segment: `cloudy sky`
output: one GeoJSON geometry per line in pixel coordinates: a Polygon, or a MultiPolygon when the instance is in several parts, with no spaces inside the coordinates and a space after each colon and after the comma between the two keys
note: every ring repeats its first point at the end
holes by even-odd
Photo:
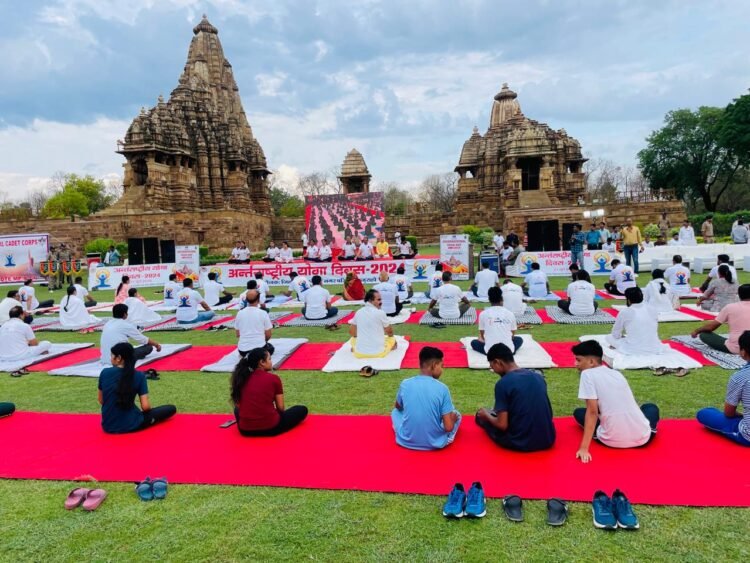
{"type": "Polygon", "coordinates": [[[204,12],[215,26],[234,71],[249,119],[271,165],[287,183],[297,174],[333,168],[353,146],[362,151],[375,180],[415,185],[426,175],[452,170],[472,126],[487,129],[492,99],[504,81],[518,92],[523,113],[579,138],[586,155],[632,165],[647,133],[658,127],[668,109],[706,105],[723,106],[750,87],[750,2],[743,0],[431,0],[204,0],[0,0],[3,16],[0,73],[0,190],[17,199],[59,170],[108,177],[121,173],[122,158],[113,151],[141,106],[153,107],[159,94],[170,95],[183,68],[193,28],[204,12]]]}

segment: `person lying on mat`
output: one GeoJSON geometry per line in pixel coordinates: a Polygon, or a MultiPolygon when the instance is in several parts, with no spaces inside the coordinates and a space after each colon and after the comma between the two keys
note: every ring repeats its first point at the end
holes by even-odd
{"type": "Polygon", "coordinates": [[[292,262],[294,258],[292,249],[289,246],[287,241],[283,241],[278,255],[276,259],[277,262],[288,263],[292,262]]]}
{"type": "Polygon", "coordinates": [[[279,256],[280,250],[276,245],[274,241],[270,241],[267,248],[266,255],[261,259],[265,262],[276,262],[279,256]]]}
{"type": "Polygon", "coordinates": [[[82,327],[99,324],[101,320],[89,313],[82,299],[77,296],[77,291],[75,285],[69,285],[66,291],[66,296],[61,301],[59,314],[61,327],[82,327]]]}
{"type": "Polygon", "coordinates": [[[142,334],[135,325],[128,322],[128,306],[124,304],[118,304],[113,306],[112,314],[114,318],[106,323],[103,328],[100,340],[101,356],[101,363],[107,365],[110,363],[110,350],[117,344],[122,342],[127,343],[131,340],[139,345],[134,350],[136,360],[143,359],[155,349],[160,352],[162,345],[142,334]]]}
{"type": "Polygon", "coordinates": [[[375,284],[372,289],[377,290],[380,294],[382,301],[382,309],[388,317],[397,317],[403,308],[403,305],[400,301],[398,294],[398,287],[390,281],[389,272],[381,271],[379,275],[379,283],[375,284]]]}
{"type": "MultiPolygon", "coordinates": [[[[0,326],[9,320],[9,311],[16,306],[23,306],[21,300],[20,294],[18,290],[9,290],[6,297],[0,302],[0,326]]],[[[22,320],[27,324],[31,324],[33,321],[33,316],[28,311],[24,310],[22,317],[22,320]]]]}
{"type": "Polygon", "coordinates": [[[708,321],[703,325],[691,333],[692,338],[699,338],[706,345],[720,352],[735,354],[740,354],[739,336],[750,329],[750,284],[742,284],[738,290],[739,302],[728,305],[722,309],[714,320],[708,321]],[[713,332],[723,324],[727,324],[730,332],[726,338],[713,332]]]}
{"type": "Polygon", "coordinates": [[[9,416],[14,413],[16,408],[14,403],[6,402],[0,402],[0,418],[9,416]]]}
{"type": "Polygon", "coordinates": [[[616,258],[611,261],[610,267],[613,268],[608,281],[604,283],[604,289],[613,295],[624,295],[627,288],[636,287],[636,281],[635,274],[632,267],[622,263],[616,258]]]}
{"type": "Polygon", "coordinates": [[[204,289],[205,302],[211,307],[220,306],[228,303],[233,299],[233,294],[227,291],[223,285],[217,281],[217,272],[211,272],[207,274],[208,280],[205,284],[204,289]]]}
{"type": "Polygon", "coordinates": [[[139,299],[138,289],[134,288],[129,288],[129,296],[124,303],[128,308],[127,321],[134,325],[138,326],[163,320],[161,315],[155,311],[151,310],[148,306],[139,299]]]}
{"type": "Polygon", "coordinates": [[[365,306],[358,310],[349,322],[349,333],[351,337],[352,352],[355,357],[362,358],[378,358],[383,357],[397,347],[392,328],[385,313],[382,308],[382,295],[376,288],[368,290],[365,296],[365,306]]]}
{"type": "Polygon", "coordinates": [[[396,276],[393,281],[397,285],[399,301],[403,303],[409,300],[413,297],[413,291],[411,281],[405,274],[405,267],[401,264],[397,269],[396,276]]]}
{"type": "Polygon", "coordinates": [[[300,301],[302,301],[302,295],[310,289],[310,283],[306,277],[299,275],[296,271],[292,271],[289,275],[290,281],[286,292],[282,292],[285,296],[295,298],[300,301]]]}
{"type": "Polygon", "coordinates": [[[272,356],[275,348],[269,343],[272,333],[272,323],[267,312],[260,308],[260,292],[254,288],[245,293],[244,300],[248,305],[240,310],[235,319],[235,332],[238,339],[238,351],[241,356],[245,356],[252,350],[256,348],[265,348],[272,356]]]}
{"type": "Polygon", "coordinates": [[[190,277],[183,280],[183,288],[177,295],[176,319],[179,324],[188,324],[209,321],[215,316],[214,312],[198,291],[193,289],[193,281],[190,277]],[[199,306],[203,311],[198,312],[199,306]]]}
{"type": "Polygon", "coordinates": [[[385,236],[381,233],[379,236],[375,246],[375,250],[374,257],[377,259],[381,259],[390,258],[390,244],[386,241],[385,236]]]}
{"type": "Polygon", "coordinates": [[[80,298],[84,303],[86,308],[92,307],[97,305],[97,301],[91,298],[89,291],[82,285],[82,277],[79,276],[74,279],[74,285],[76,289],[76,296],[80,298]]]}
{"type": "Polygon", "coordinates": [[[420,373],[413,377],[403,380],[399,387],[394,407],[391,413],[392,423],[397,444],[408,449],[419,450],[436,450],[444,448],[453,442],[461,422],[461,415],[454,407],[448,387],[438,380],[443,372],[443,352],[437,348],[426,346],[419,352],[420,373]]]}
{"type": "Polygon", "coordinates": [[[550,292],[549,283],[547,275],[542,271],[539,263],[535,262],[531,264],[531,272],[525,276],[522,286],[526,295],[531,298],[536,299],[544,299],[550,292]]]}
{"type": "Polygon", "coordinates": [[[431,295],[431,301],[428,307],[429,313],[434,317],[444,319],[457,319],[463,316],[470,307],[470,303],[464,295],[462,290],[456,285],[452,283],[452,276],[451,272],[446,271],[442,273],[442,286],[432,290],[431,295]]]}
{"type": "Polygon", "coordinates": [[[664,278],[664,272],[660,269],[656,269],[652,271],[652,279],[647,285],[644,290],[644,303],[658,312],[670,312],[679,307],[679,298],[673,294],[669,285],[664,278]]]}
{"type": "Polygon", "coordinates": [[[708,429],[721,434],[725,437],[744,446],[750,446],[750,331],[744,331],[738,339],[739,353],[742,359],[748,363],[742,368],[731,376],[728,381],[723,412],[718,409],[711,407],[701,409],[697,414],[697,421],[708,429]],[[742,414],[737,412],[737,406],[742,405],[742,414]]]}
{"type": "Polygon", "coordinates": [[[665,270],[665,277],[669,283],[673,293],[679,296],[689,295],[691,292],[690,280],[691,274],[690,270],[682,264],[682,259],[681,255],[673,255],[673,265],[665,270]]]}
{"type": "Polygon", "coordinates": [[[309,320],[319,320],[331,318],[336,316],[338,312],[338,308],[331,305],[331,295],[326,289],[322,287],[322,279],[320,275],[316,275],[312,277],[312,287],[301,295],[301,300],[304,304],[301,312],[304,317],[309,320]]]}
{"type": "Polygon", "coordinates": [[[598,307],[595,300],[596,294],[596,290],[587,271],[583,270],[579,270],[573,274],[574,281],[568,285],[566,291],[567,299],[562,299],[558,301],[558,307],[566,313],[575,316],[589,316],[594,315],[598,307]]]}
{"type": "Polygon", "coordinates": [[[711,280],[703,295],[698,298],[696,303],[705,311],[720,312],[725,306],[739,301],[737,278],[733,276],[731,269],[727,264],[722,264],[718,269],[718,276],[711,280]]]}
{"type": "Polygon", "coordinates": [[[672,349],[661,341],[658,334],[658,311],[643,302],[643,294],[640,288],[635,287],[626,289],[625,293],[627,308],[619,312],[611,332],[606,338],[607,343],[619,352],[626,355],[661,354],[672,349]]]}
{"type": "Polygon", "coordinates": [[[718,269],[723,265],[727,265],[732,274],[732,279],[737,280],[738,278],[737,271],[730,263],[730,256],[726,254],[719,254],[717,257],[717,264],[713,266],[700,288],[701,292],[705,292],[712,280],[718,278],[718,269]]]}
{"type": "Polygon", "coordinates": [[[474,281],[470,289],[475,297],[484,298],[488,298],[488,290],[492,287],[497,287],[499,284],[499,279],[497,273],[489,267],[489,263],[485,262],[481,262],[481,269],[475,276],[474,281]]]}
{"type": "Polygon", "coordinates": [[[403,237],[397,238],[399,254],[398,258],[405,259],[409,259],[414,258],[415,254],[411,244],[406,238],[402,236],[403,237]]]}
{"type": "Polygon", "coordinates": [[[177,307],[178,303],[176,298],[177,294],[183,287],[177,281],[177,275],[173,273],[169,275],[168,281],[165,284],[163,290],[163,297],[165,306],[177,307]]]}
{"type": "Polygon", "coordinates": [[[621,373],[602,364],[603,351],[599,343],[593,340],[580,342],[571,348],[575,358],[575,364],[581,375],[579,387],[578,398],[586,402],[586,408],[574,409],[573,416],[577,423],[583,427],[583,436],[576,457],[586,464],[592,459],[589,449],[592,439],[612,448],[633,448],[643,446],[651,441],[655,435],[659,417],[659,408],[654,404],[648,403],[638,407],[627,380],[621,373]]]}
{"type": "Polygon", "coordinates": [[[282,381],[278,376],[270,372],[273,365],[270,353],[264,348],[257,348],[250,351],[239,360],[231,376],[231,401],[234,406],[234,413],[240,434],[244,436],[276,436],[292,429],[300,424],[308,415],[307,407],[299,405],[285,409],[282,381]]]}
{"type": "Polygon", "coordinates": [[[442,277],[443,273],[443,263],[439,263],[435,265],[435,271],[432,276],[427,289],[424,293],[427,298],[430,298],[432,292],[443,285],[443,281],[442,277]]]}
{"type": "Polygon", "coordinates": [[[343,296],[345,301],[359,301],[364,299],[365,295],[365,288],[358,276],[355,272],[348,272],[346,275],[343,286],[343,296]]]}
{"type": "Polygon", "coordinates": [[[509,279],[505,279],[502,286],[503,306],[515,315],[524,315],[527,306],[524,300],[523,288],[509,279]]]}
{"type": "Polygon", "coordinates": [[[136,355],[133,346],[126,342],[119,342],[111,348],[110,357],[106,363],[112,365],[100,371],[98,386],[98,401],[101,406],[102,428],[105,433],[117,434],[134,432],[146,429],[175,415],[177,407],[170,405],[151,407],[148,395],[148,386],[145,375],[135,369],[136,355]],[[135,396],[139,396],[140,410],[134,405],[135,396]]]}
{"type": "Polygon", "coordinates": [[[553,413],[544,378],[536,371],[520,368],[516,363],[511,349],[503,343],[496,343],[487,351],[487,358],[493,371],[500,376],[494,388],[495,402],[494,409],[480,408],[475,415],[475,423],[483,429],[494,443],[504,448],[524,452],[545,450],[552,447],[556,438],[556,431],[553,421],[553,413]]]}
{"type": "Polygon", "coordinates": [[[490,307],[484,309],[479,316],[479,338],[471,341],[471,349],[485,356],[487,352],[495,343],[502,343],[516,352],[523,344],[522,338],[514,335],[517,328],[516,316],[503,306],[503,292],[499,287],[489,287],[488,294],[490,307]]]}
{"type": "Polygon", "coordinates": [[[32,279],[27,279],[22,286],[18,289],[21,301],[27,314],[31,314],[36,310],[50,308],[54,306],[54,300],[51,299],[39,302],[36,297],[32,279]]]}
{"type": "Polygon", "coordinates": [[[9,320],[0,327],[0,360],[9,361],[17,361],[35,358],[48,353],[51,347],[51,343],[47,341],[38,341],[30,325],[25,323],[22,319],[24,311],[21,305],[16,305],[8,311],[9,320]]]}

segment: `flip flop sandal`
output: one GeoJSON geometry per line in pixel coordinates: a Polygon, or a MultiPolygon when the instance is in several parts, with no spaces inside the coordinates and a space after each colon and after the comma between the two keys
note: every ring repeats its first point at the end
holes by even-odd
{"type": "Polygon", "coordinates": [[[672,376],[673,375],[680,378],[685,377],[689,372],[689,370],[685,368],[678,368],[672,372],[672,376]]]}
{"type": "Polygon", "coordinates": [[[337,324],[330,324],[332,325],[327,325],[325,328],[330,331],[336,331],[340,329],[340,326],[337,324]]]}
{"type": "Polygon", "coordinates": [[[167,497],[167,492],[168,484],[166,478],[160,478],[152,480],[153,498],[157,500],[162,500],[167,497]]]}
{"type": "Polygon", "coordinates": [[[567,521],[568,511],[567,504],[562,500],[557,498],[553,498],[547,501],[547,517],[546,524],[553,526],[562,526],[567,521]]]}
{"type": "Polygon", "coordinates": [[[93,511],[97,509],[104,501],[107,497],[107,492],[103,489],[94,489],[89,491],[84,501],[83,500],[82,508],[87,511],[93,511]]]}
{"type": "Polygon", "coordinates": [[[442,323],[433,323],[435,324],[431,324],[430,326],[435,329],[442,329],[446,328],[446,325],[442,323]]]}
{"type": "Polygon", "coordinates": [[[668,370],[664,367],[659,367],[653,370],[653,375],[658,376],[662,376],[666,374],[668,370]]]}
{"type": "Polygon", "coordinates": [[[375,376],[379,374],[379,371],[375,369],[368,365],[369,366],[365,366],[360,369],[360,376],[367,378],[375,376]]]}
{"type": "Polygon", "coordinates": [[[149,369],[145,372],[147,381],[148,380],[160,380],[160,378],[159,374],[155,369],[151,368],[152,369],[149,369]]]}
{"type": "Polygon", "coordinates": [[[508,519],[514,522],[523,522],[524,518],[523,511],[523,502],[520,496],[514,495],[508,495],[502,500],[504,513],[508,519]]]}
{"type": "Polygon", "coordinates": [[[26,375],[30,373],[26,368],[22,368],[22,369],[15,371],[10,374],[11,377],[20,377],[24,375],[26,375]]]}
{"type": "Polygon", "coordinates": [[[86,488],[76,488],[71,490],[66,499],[64,505],[66,510],[70,510],[74,509],[82,504],[91,490],[86,488]]]}
{"type": "Polygon", "coordinates": [[[206,331],[216,331],[218,330],[218,326],[212,326],[208,328],[207,327],[206,331]]]}
{"type": "Polygon", "coordinates": [[[137,483],[135,487],[135,491],[141,501],[151,501],[155,497],[150,477],[146,477],[144,481],[137,483]]]}

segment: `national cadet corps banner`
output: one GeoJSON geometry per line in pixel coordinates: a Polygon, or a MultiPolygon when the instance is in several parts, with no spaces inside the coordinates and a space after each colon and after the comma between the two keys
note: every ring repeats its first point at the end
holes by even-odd
{"type": "Polygon", "coordinates": [[[49,248],[49,234],[35,234],[23,235],[12,235],[0,236],[0,284],[8,284],[22,282],[27,279],[32,279],[39,282],[44,279],[40,271],[40,264],[46,261],[49,248]]]}

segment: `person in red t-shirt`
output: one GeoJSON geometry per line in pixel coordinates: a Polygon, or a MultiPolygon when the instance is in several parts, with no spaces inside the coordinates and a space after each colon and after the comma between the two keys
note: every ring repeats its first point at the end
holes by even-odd
{"type": "Polygon", "coordinates": [[[269,372],[273,366],[271,356],[265,348],[257,348],[252,350],[238,362],[231,376],[231,399],[235,407],[234,411],[240,433],[244,436],[275,436],[288,431],[300,424],[307,417],[308,409],[304,406],[297,405],[285,410],[282,382],[278,376],[269,372]]]}
{"type": "Polygon", "coordinates": [[[364,286],[355,272],[348,272],[344,282],[344,299],[348,301],[359,301],[364,299],[365,295],[365,290],[364,286]]]}

